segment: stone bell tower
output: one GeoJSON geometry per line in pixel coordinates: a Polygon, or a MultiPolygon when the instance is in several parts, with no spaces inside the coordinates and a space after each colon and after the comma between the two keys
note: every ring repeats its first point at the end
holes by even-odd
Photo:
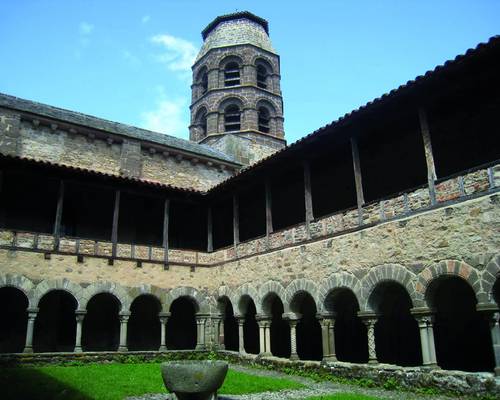
{"type": "Polygon", "coordinates": [[[191,141],[208,145],[234,157],[243,164],[251,164],[269,155],[285,146],[283,123],[283,103],[280,86],[280,61],[270,41],[267,21],[247,11],[217,17],[201,32],[204,42],[192,68],[193,72],[190,136],[191,141]]]}

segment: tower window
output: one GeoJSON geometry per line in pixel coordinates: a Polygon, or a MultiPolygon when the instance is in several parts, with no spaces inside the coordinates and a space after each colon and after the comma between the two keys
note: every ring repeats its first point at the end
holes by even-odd
{"type": "Polygon", "coordinates": [[[226,132],[231,131],[236,131],[240,130],[241,126],[241,116],[240,109],[235,105],[230,105],[225,109],[224,118],[224,123],[225,121],[224,127],[226,132]]]}
{"type": "Polygon", "coordinates": [[[258,65],[257,68],[257,86],[261,88],[267,89],[267,72],[266,68],[262,65],[258,65]]]}
{"type": "Polygon", "coordinates": [[[208,75],[206,71],[202,74],[201,79],[201,83],[200,81],[201,87],[201,94],[203,94],[207,92],[208,88],[208,75]]]}
{"type": "Polygon", "coordinates": [[[233,86],[240,85],[240,72],[239,65],[235,62],[231,62],[225,65],[224,76],[225,86],[233,86]]]}
{"type": "Polygon", "coordinates": [[[268,110],[264,107],[260,107],[258,111],[258,127],[259,131],[266,133],[269,133],[270,129],[270,115],[268,110]]]}

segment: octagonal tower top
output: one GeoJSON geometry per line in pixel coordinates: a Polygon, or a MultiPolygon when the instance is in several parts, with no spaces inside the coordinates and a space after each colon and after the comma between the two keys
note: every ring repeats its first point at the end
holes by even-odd
{"type": "Polygon", "coordinates": [[[204,56],[210,49],[243,44],[251,44],[270,52],[275,53],[269,37],[269,26],[266,20],[247,11],[244,11],[216,17],[202,32],[204,42],[197,57],[197,61],[204,56]]]}

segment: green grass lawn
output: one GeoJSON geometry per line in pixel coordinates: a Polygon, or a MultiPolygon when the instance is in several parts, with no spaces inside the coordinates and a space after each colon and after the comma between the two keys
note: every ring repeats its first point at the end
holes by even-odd
{"type": "MultiPolygon", "coordinates": [[[[0,369],[0,399],[5,400],[28,400],[32,399],[43,400],[92,400],[121,400],[125,397],[150,393],[166,393],[160,373],[160,363],[145,363],[143,364],[92,364],[81,366],[61,366],[9,368],[0,369]]],[[[257,376],[229,370],[224,384],[220,391],[221,394],[240,394],[303,388],[302,384],[289,380],[257,376]]]]}
{"type": "Polygon", "coordinates": [[[337,393],[339,394],[332,395],[309,397],[303,400],[381,400],[380,398],[358,394],[342,393],[337,393]]]}

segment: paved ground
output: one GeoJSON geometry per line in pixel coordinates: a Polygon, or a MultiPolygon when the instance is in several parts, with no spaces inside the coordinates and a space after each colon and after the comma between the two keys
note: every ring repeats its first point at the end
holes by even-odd
{"type": "MultiPolygon", "coordinates": [[[[223,396],[219,396],[219,400],[271,400],[304,399],[308,397],[330,394],[341,393],[355,393],[373,396],[386,400],[444,400],[457,399],[444,396],[426,396],[403,392],[395,391],[388,391],[381,389],[377,389],[361,388],[357,386],[344,385],[330,382],[316,382],[308,378],[287,375],[280,372],[268,370],[262,370],[246,367],[239,365],[230,365],[232,369],[250,374],[262,376],[268,376],[293,380],[304,384],[307,388],[292,390],[284,390],[276,392],[267,392],[254,394],[223,396]]],[[[168,400],[172,398],[166,394],[148,394],[137,397],[129,397],[125,400],[168,400]]]]}

